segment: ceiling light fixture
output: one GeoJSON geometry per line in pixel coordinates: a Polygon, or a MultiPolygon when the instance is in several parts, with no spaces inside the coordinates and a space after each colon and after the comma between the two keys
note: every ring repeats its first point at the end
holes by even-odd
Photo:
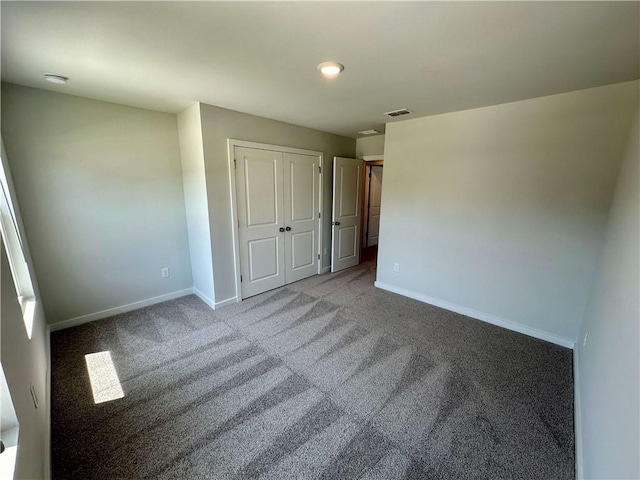
{"type": "Polygon", "coordinates": [[[369,130],[360,131],[357,133],[364,135],[372,135],[382,133],[378,131],[373,129],[371,129],[369,130]]]}
{"type": "Polygon", "coordinates": [[[318,65],[318,68],[321,72],[326,78],[334,78],[341,73],[344,69],[344,65],[336,62],[325,62],[318,65]]]}
{"type": "Polygon", "coordinates": [[[44,76],[46,81],[56,84],[66,84],[66,82],[70,79],[67,77],[62,75],[51,73],[45,73],[44,76]]]}

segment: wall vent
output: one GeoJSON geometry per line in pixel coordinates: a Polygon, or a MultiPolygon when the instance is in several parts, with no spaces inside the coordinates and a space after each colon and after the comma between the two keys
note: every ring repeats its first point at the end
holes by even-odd
{"type": "Polygon", "coordinates": [[[413,113],[413,112],[405,108],[401,109],[400,109],[384,113],[384,115],[385,115],[392,118],[413,113]]]}

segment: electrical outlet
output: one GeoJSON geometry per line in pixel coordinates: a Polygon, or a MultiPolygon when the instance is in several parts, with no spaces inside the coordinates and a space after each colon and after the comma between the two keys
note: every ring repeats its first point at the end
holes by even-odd
{"type": "Polygon", "coordinates": [[[586,346],[589,333],[590,332],[586,332],[584,336],[583,343],[583,347],[586,346]]]}
{"type": "Polygon", "coordinates": [[[163,267],[161,270],[161,274],[162,278],[166,278],[170,276],[169,267],[163,267]]]}
{"type": "Polygon", "coordinates": [[[393,271],[395,272],[399,272],[399,263],[394,263],[393,267],[393,271]]]}

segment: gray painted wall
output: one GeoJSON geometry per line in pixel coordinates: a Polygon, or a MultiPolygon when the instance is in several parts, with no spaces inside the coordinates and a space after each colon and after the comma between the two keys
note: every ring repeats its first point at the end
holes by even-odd
{"type": "Polygon", "coordinates": [[[536,331],[549,333],[568,342],[575,340],[582,320],[602,240],[614,186],[638,96],[638,81],[449,114],[445,114],[388,124],[385,137],[385,167],[377,280],[382,283],[536,331]],[[400,263],[400,272],[393,272],[393,263],[400,263]]]}
{"type": "Polygon", "coordinates": [[[200,109],[200,104],[196,103],[184,110],[177,116],[179,135],[184,195],[189,243],[189,247],[194,288],[198,295],[213,306],[215,297],[213,279],[213,263],[211,249],[211,237],[208,210],[208,202],[200,109]]]}
{"type": "Polygon", "coordinates": [[[384,151],[385,135],[377,135],[375,136],[358,138],[356,141],[356,154],[357,158],[361,158],[362,156],[375,155],[382,155],[384,151]]]}
{"type": "Polygon", "coordinates": [[[1,260],[0,267],[0,357],[12,398],[20,428],[17,458],[14,479],[28,479],[49,478],[48,454],[45,450],[48,418],[47,378],[49,365],[48,338],[44,316],[40,301],[36,305],[31,340],[27,335],[6,252],[0,239],[1,260]],[[33,384],[39,403],[39,408],[35,409],[31,397],[30,388],[33,384]]]}
{"type": "Polygon", "coordinates": [[[640,479],[640,398],[640,344],[640,223],[639,164],[640,160],[639,137],[640,126],[637,116],[618,179],[598,271],[592,289],[577,348],[577,384],[580,406],[577,421],[582,434],[582,461],[584,478],[597,479],[603,478],[640,479]],[[584,337],[588,333],[587,344],[583,345],[584,337]]]}
{"type": "Polygon", "coordinates": [[[219,303],[236,296],[235,287],[235,266],[233,254],[233,246],[227,138],[319,151],[324,152],[323,186],[322,197],[324,216],[322,240],[323,246],[322,266],[330,266],[330,216],[332,201],[332,162],[334,156],[354,157],[356,140],[352,139],[251,115],[204,104],[201,104],[202,124],[206,172],[207,190],[209,201],[209,212],[214,269],[215,302],[219,303]]]}
{"type": "Polygon", "coordinates": [[[2,84],[2,132],[35,268],[47,320],[50,324],[156,297],[192,287],[176,116],[13,85],[2,84]],[[170,278],[161,278],[160,269],[166,266],[172,270],[170,278]]]}

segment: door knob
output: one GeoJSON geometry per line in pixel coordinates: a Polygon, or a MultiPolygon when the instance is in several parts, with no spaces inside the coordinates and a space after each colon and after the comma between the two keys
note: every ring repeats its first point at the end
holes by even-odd
{"type": "Polygon", "coordinates": [[[288,226],[284,229],[287,231],[291,231],[292,230],[291,227],[288,226]]]}
{"type": "Polygon", "coordinates": [[[337,226],[341,224],[340,223],[339,221],[335,221],[337,222],[333,222],[333,225],[337,226]]]}
{"type": "Polygon", "coordinates": [[[279,230],[280,232],[284,232],[286,230],[282,227],[280,227],[279,230]]]}

